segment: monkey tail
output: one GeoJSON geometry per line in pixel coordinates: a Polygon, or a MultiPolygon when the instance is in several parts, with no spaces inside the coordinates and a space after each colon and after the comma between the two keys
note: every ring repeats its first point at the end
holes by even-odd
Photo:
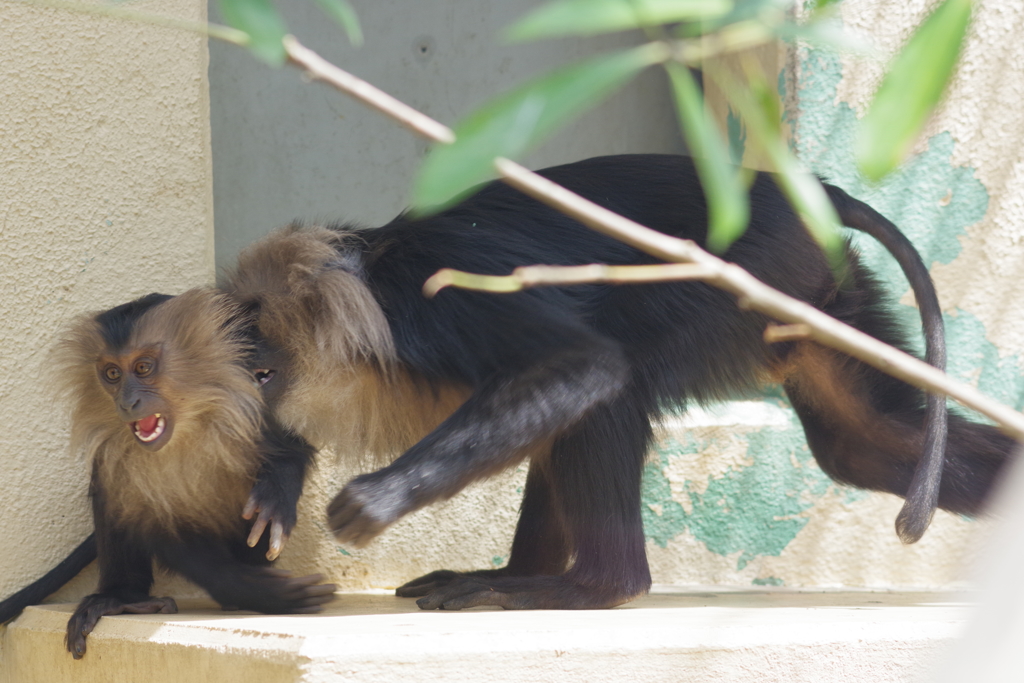
{"type": "Polygon", "coordinates": [[[17,616],[25,607],[36,604],[68,582],[97,557],[97,553],[94,534],[90,534],[71,554],[41,578],[0,602],[0,625],[17,616]]]}
{"type": "MultiPolygon", "coordinates": [[[[850,196],[841,189],[825,184],[825,188],[844,225],[868,234],[882,244],[896,259],[910,284],[918,304],[926,343],[926,362],[942,371],[946,369],[946,348],[943,318],[932,279],[919,253],[905,235],[890,221],[866,204],[850,196]]],[[[903,543],[910,544],[919,540],[929,526],[938,502],[948,434],[948,418],[945,396],[928,393],[925,416],[925,437],[923,453],[914,472],[904,503],[895,523],[897,534],[903,543]]]]}

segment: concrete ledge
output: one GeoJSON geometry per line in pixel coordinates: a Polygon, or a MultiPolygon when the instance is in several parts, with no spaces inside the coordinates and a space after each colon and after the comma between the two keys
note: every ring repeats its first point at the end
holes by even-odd
{"type": "Polygon", "coordinates": [[[90,638],[86,658],[76,662],[63,649],[63,632],[73,605],[47,605],[30,608],[5,630],[0,651],[0,679],[6,683],[172,683],[380,681],[527,681],[532,682],[719,681],[795,682],[914,681],[927,669],[932,658],[960,632],[968,604],[948,594],[917,592],[802,592],[783,589],[736,591],[659,588],[643,599],[613,610],[577,612],[509,612],[479,609],[451,613],[418,611],[414,602],[383,593],[342,593],[323,615],[296,617],[221,612],[207,603],[183,603],[180,614],[105,617],[90,638]]]}

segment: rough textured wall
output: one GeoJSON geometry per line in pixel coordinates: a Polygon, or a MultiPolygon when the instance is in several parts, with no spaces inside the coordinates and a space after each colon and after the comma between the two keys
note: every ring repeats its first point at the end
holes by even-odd
{"type": "MultiPolygon", "coordinates": [[[[213,263],[206,40],[196,35],[7,2],[0,4],[0,304],[0,406],[3,427],[0,437],[0,523],[5,549],[0,555],[0,595],[5,596],[42,574],[90,532],[86,466],[67,453],[67,418],[53,403],[50,386],[42,380],[48,349],[70,317],[154,291],[174,293],[212,280],[213,263]]],[[[132,4],[139,9],[193,19],[205,18],[205,0],[167,0],[132,4]]],[[[93,590],[95,577],[90,570],[66,590],[69,597],[93,590]]]]}
{"type": "MultiPolygon", "coordinates": [[[[853,149],[857,123],[883,74],[885,61],[902,45],[935,2],[914,2],[901,5],[865,0],[844,0],[840,6],[843,24],[868,34],[885,55],[881,60],[860,59],[804,48],[795,51],[789,69],[778,74],[798,155],[810,169],[866,201],[894,221],[914,241],[932,270],[946,317],[951,373],[1018,409],[1024,400],[1018,285],[1022,215],[1019,141],[1024,129],[1019,103],[1024,83],[1024,47],[1013,37],[1024,24],[1024,10],[1000,2],[979,3],[963,61],[945,102],[904,167],[876,187],[868,184],[854,171],[853,149]]],[[[940,512],[923,542],[902,548],[891,529],[901,502],[891,496],[861,492],[832,484],[813,463],[796,422],[781,400],[770,400],[755,409],[777,415],[766,429],[703,428],[689,432],[684,441],[662,443],[647,473],[645,514],[653,564],[658,579],[778,585],[945,585],[959,581],[963,562],[987,526],[940,512]]],[[[919,329],[919,319],[906,282],[893,260],[871,239],[856,238],[866,260],[900,301],[900,313],[910,329],[919,329]]],[[[728,125],[734,147],[742,149],[744,132],[730,115],[728,125]]]]}

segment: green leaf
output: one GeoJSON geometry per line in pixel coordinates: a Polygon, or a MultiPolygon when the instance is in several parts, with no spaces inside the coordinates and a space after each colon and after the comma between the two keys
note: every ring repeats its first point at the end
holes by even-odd
{"type": "Polygon", "coordinates": [[[498,157],[519,158],[537,143],[567,121],[598,102],[628,81],[641,70],[668,57],[667,49],[659,44],[651,44],[625,51],[606,55],[560,69],[535,79],[483,105],[455,127],[456,143],[435,147],[427,156],[414,186],[413,206],[422,212],[436,211],[464,196],[469,188],[493,175],[493,160],[498,157]]]}
{"type": "Polygon", "coordinates": [[[771,88],[762,74],[748,72],[749,85],[743,85],[725,69],[705,70],[705,75],[710,74],[731,103],[740,113],[747,126],[748,138],[760,146],[767,155],[776,173],[776,181],[800,216],[812,236],[824,250],[832,268],[839,277],[845,270],[844,241],[838,229],[840,222],[835,209],[817,178],[805,171],[790,149],[781,130],[777,104],[768,104],[771,88]]]}
{"type": "Polygon", "coordinates": [[[354,9],[347,0],[315,0],[322,10],[344,29],[349,40],[354,46],[361,46],[364,41],[360,23],[354,9]]]}
{"type": "Polygon", "coordinates": [[[569,35],[590,35],[659,25],[668,23],[702,21],[720,17],[731,11],[734,5],[733,0],[555,0],[536,9],[507,29],[505,37],[514,42],[569,35]]]}
{"type": "Polygon", "coordinates": [[[682,132],[693,157],[708,204],[709,220],[707,247],[715,252],[722,253],[745,231],[749,218],[749,205],[748,196],[738,168],[731,163],[728,148],[718,128],[707,111],[700,89],[688,68],[676,63],[668,63],[665,67],[668,72],[673,89],[682,132]]]}
{"type": "Polygon", "coordinates": [[[877,181],[897,167],[907,155],[915,139],[940,100],[957,62],[970,19],[972,0],[945,0],[922,24],[892,63],[862,124],[858,154],[860,171],[871,180],[877,181]]]}
{"type": "Polygon", "coordinates": [[[250,37],[247,46],[256,57],[272,66],[281,66],[285,61],[287,56],[282,40],[287,33],[285,24],[270,0],[219,0],[219,6],[225,22],[232,27],[246,33],[250,37]]]}

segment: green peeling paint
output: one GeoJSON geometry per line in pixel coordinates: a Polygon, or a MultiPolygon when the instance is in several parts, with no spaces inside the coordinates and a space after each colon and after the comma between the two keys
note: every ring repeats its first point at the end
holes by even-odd
{"type": "Polygon", "coordinates": [[[759,586],[784,586],[785,582],[783,579],[775,577],[765,577],[763,578],[756,578],[752,580],[752,584],[759,586]]]}
{"type": "MultiPolygon", "coordinates": [[[[870,494],[834,484],[813,462],[798,421],[793,415],[787,428],[746,429],[747,460],[754,464],[727,470],[704,481],[679,481],[686,506],[673,499],[666,468],[674,455],[705,451],[715,444],[687,434],[682,443],[669,439],[658,447],[656,460],[646,467],[643,490],[643,520],[648,540],[660,546],[687,531],[711,552],[725,556],[738,555],[737,568],[742,570],[757,556],[778,556],[807,523],[807,511],[830,490],[839,491],[848,504],[870,494]]],[[[989,195],[972,168],[952,165],[954,140],[948,132],[929,138],[927,148],[879,185],[870,185],[857,174],[853,153],[857,124],[854,109],[836,99],[842,72],[839,58],[823,50],[801,50],[796,111],[786,118],[795,133],[793,147],[807,168],[863,200],[893,221],[915,243],[926,264],[948,263],[959,256],[965,229],[985,217],[989,195]]],[[[1003,356],[988,340],[980,319],[956,308],[946,313],[950,373],[976,383],[980,390],[1019,409],[1024,407],[1024,365],[1016,356],[1003,356]]],[[[866,262],[896,299],[910,288],[891,255],[870,238],[854,235],[854,242],[866,262]]],[[[899,304],[896,309],[913,337],[910,341],[920,348],[920,322],[916,308],[899,304]]],[[[731,111],[726,122],[732,152],[741,154],[746,137],[731,111]]],[[[783,585],[781,577],[753,578],[754,585],[783,585]]],[[[773,404],[785,404],[784,394],[776,389],[769,392],[773,404]]],[[[778,83],[783,97],[787,84],[782,73],[778,83]]]]}
{"type": "MultiPolygon", "coordinates": [[[[853,152],[858,118],[850,105],[835,100],[842,73],[839,57],[824,51],[811,49],[801,60],[801,78],[795,126],[798,153],[802,161],[814,172],[866,202],[898,225],[916,246],[926,264],[950,263],[961,253],[960,237],[966,234],[966,229],[983,218],[988,206],[988,192],[970,167],[952,165],[953,138],[947,131],[929,138],[927,149],[877,185],[871,185],[857,173],[853,152]]],[[[975,316],[956,308],[945,314],[949,355],[948,369],[953,376],[975,383],[982,392],[1019,409],[1024,408],[1024,364],[1017,356],[1003,356],[987,338],[983,323],[975,316]]],[[[879,275],[888,290],[898,297],[910,287],[890,255],[873,239],[858,234],[854,240],[866,264],[879,275]]],[[[903,304],[897,308],[908,330],[921,329],[917,309],[903,304]]],[[[921,338],[917,333],[911,340],[920,352],[921,338]]]]}
{"type": "Polygon", "coordinates": [[[672,498],[669,480],[664,473],[671,456],[691,452],[703,452],[714,446],[715,438],[704,440],[687,434],[684,444],[669,438],[657,450],[657,460],[648,465],[645,472],[642,513],[647,538],[662,547],[684,531],[688,531],[712,552],[725,556],[740,553],[737,568],[741,570],[757,555],[779,555],[808,521],[805,512],[834,485],[812,460],[803,432],[794,415],[787,427],[748,431],[745,435],[748,453],[754,464],[737,469],[730,468],[722,476],[710,477],[700,487],[690,480],[683,483],[689,510],[672,498]]]}

